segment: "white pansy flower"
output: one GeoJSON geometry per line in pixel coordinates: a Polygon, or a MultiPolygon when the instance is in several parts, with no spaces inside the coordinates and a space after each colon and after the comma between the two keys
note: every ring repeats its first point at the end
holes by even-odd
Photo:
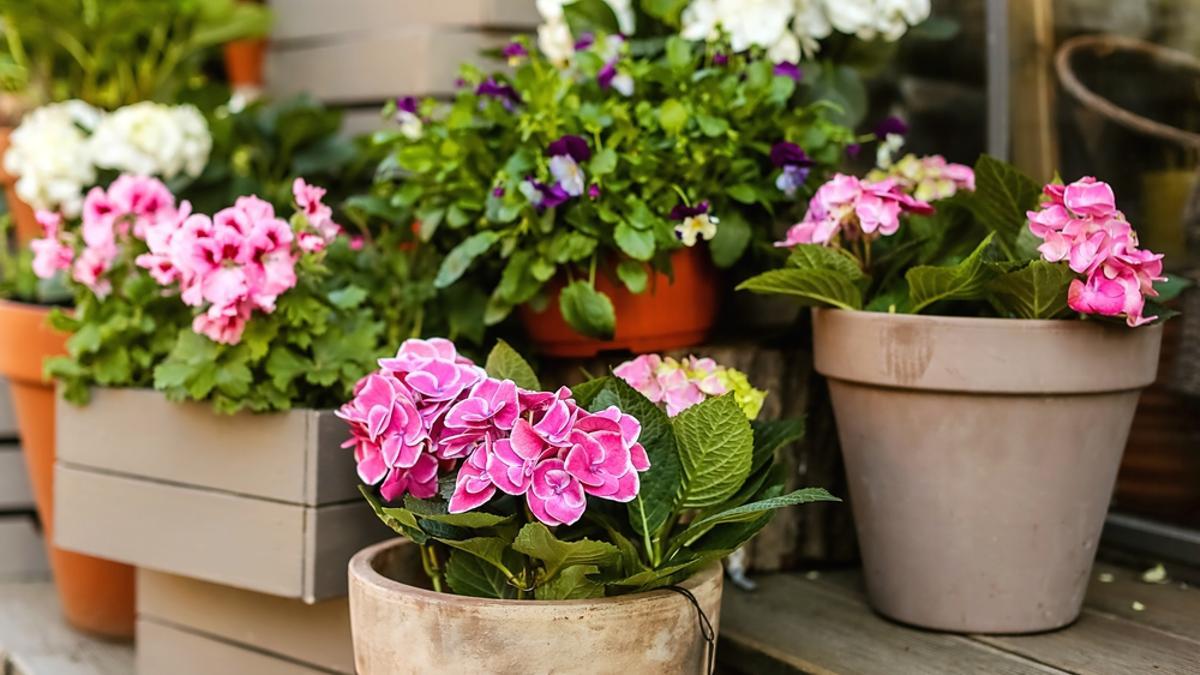
{"type": "Polygon", "coordinates": [[[401,110],[397,112],[395,118],[399,126],[402,135],[411,140],[416,140],[422,138],[424,124],[420,117],[408,111],[401,110]]]}
{"type": "Polygon", "coordinates": [[[569,155],[555,155],[549,159],[549,171],[566,193],[572,196],[579,196],[583,194],[585,187],[585,177],[581,168],[575,160],[569,155]]]}
{"type": "Polygon", "coordinates": [[[146,176],[155,175],[170,179],[182,173],[193,177],[202,172],[211,150],[212,140],[204,118],[194,106],[170,106],[149,102],[141,102],[121,108],[107,116],[97,127],[91,139],[93,158],[98,167],[146,176]]]}
{"type": "Polygon", "coordinates": [[[35,209],[59,210],[69,217],[77,216],[81,210],[84,190],[96,182],[96,171],[91,159],[86,131],[99,123],[103,116],[102,112],[81,101],[68,101],[44,106],[30,112],[10,136],[10,146],[4,157],[5,170],[17,177],[16,192],[20,198],[35,209]]]}
{"type": "Polygon", "coordinates": [[[716,235],[719,219],[706,213],[690,216],[676,226],[675,231],[682,244],[687,247],[693,247],[699,240],[710,241],[716,235]]]}
{"type": "Polygon", "coordinates": [[[574,38],[564,18],[547,22],[538,27],[538,46],[541,52],[552,62],[561,66],[569,62],[574,54],[574,38]]]}

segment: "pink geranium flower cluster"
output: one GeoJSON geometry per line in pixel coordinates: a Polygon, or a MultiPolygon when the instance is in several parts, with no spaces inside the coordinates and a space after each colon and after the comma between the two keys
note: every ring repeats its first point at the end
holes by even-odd
{"type": "Polygon", "coordinates": [[[1146,324],[1158,317],[1143,317],[1146,296],[1158,296],[1152,284],[1162,279],[1162,255],[1139,249],[1136,234],[1122,212],[1116,209],[1114,193],[1109,185],[1092,177],[1086,177],[1068,185],[1046,185],[1043,191],[1047,198],[1040,210],[1027,212],[1030,230],[1044,242],[1038,249],[1045,260],[1055,262],[1066,260],[1073,271],[1086,277],[1072,281],[1068,294],[1068,305],[1077,312],[1107,316],[1124,316],[1130,327],[1146,324]]]}
{"type": "Polygon", "coordinates": [[[929,204],[905,193],[895,178],[889,178],[874,182],[843,174],[838,174],[820,187],[810,201],[804,219],[789,229],[785,240],[775,243],[779,247],[791,247],[801,244],[829,244],[839,235],[848,240],[895,234],[899,227],[899,215],[906,212],[929,214],[933,209],[929,204]]]}
{"type": "Polygon", "coordinates": [[[40,278],[50,278],[60,270],[71,270],[72,279],[88,288],[100,298],[111,292],[111,282],[105,276],[118,258],[122,244],[130,235],[140,239],[150,230],[176,221],[178,214],[174,196],[162,182],[154,178],[121,174],[107,189],[95,187],[88,192],[83,204],[80,232],[83,246],[77,256],[73,245],[75,237],[64,229],[61,215],[43,210],[36,215],[47,236],[30,242],[34,255],[33,270],[40,278]]]}
{"type": "Polygon", "coordinates": [[[330,208],[321,202],[325,190],[307,185],[302,179],[296,179],[294,190],[299,214],[303,216],[295,233],[291,224],[277,216],[271,204],[255,196],[239,197],[233,205],[211,216],[191,213],[186,203],[174,219],[163,219],[146,228],[144,238],[149,250],[135,261],[164,286],[178,285],[183,303],[204,310],[193,320],[193,330],[217,342],[237,344],[253,311],[272,312],[279,296],[297,284],[295,265],[301,253],[320,251],[341,230],[332,221],[330,208]]]}
{"type": "Polygon", "coordinates": [[[585,511],[587,495],[619,502],[631,502],[641,488],[638,473],[650,468],[646,452],[638,442],[640,422],[614,407],[592,414],[578,407],[565,387],[555,392],[527,391],[506,380],[490,378],[484,370],[458,354],[452,341],[438,339],[405,341],[394,358],[380,359],[380,370],[359,381],[354,398],[336,413],[350,424],[351,437],[345,445],[354,448],[359,477],[368,485],[378,485],[382,498],[393,502],[407,494],[426,500],[438,494],[438,476],[458,470],[448,511],[459,514],[481,507],[498,493],[523,497],[535,518],[550,526],[576,523],[585,511]]]}

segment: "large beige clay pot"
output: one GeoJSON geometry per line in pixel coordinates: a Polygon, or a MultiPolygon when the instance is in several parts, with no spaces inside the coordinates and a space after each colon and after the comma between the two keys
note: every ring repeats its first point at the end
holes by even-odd
{"type": "MultiPolygon", "coordinates": [[[[460,596],[427,590],[416,547],[399,538],[364,549],[351,560],[349,570],[351,622],[358,675],[390,675],[440,673],[487,673],[493,675],[642,675],[694,675],[706,672],[707,648],[695,606],[681,594],[664,590],[602,599],[562,601],[496,600],[460,596]]],[[[716,631],[718,625],[722,584],[721,565],[714,564],[679,585],[693,593],[716,631]]]]}
{"type": "Polygon", "coordinates": [[[1078,617],[1119,464],[1141,389],[1155,380],[1162,325],[1133,329],[1090,321],[1039,321],[900,315],[833,310],[814,310],[815,368],[828,378],[846,464],[869,598],[879,613],[910,624],[956,632],[1017,633],[1051,630],[1068,624],[1078,617]]]}

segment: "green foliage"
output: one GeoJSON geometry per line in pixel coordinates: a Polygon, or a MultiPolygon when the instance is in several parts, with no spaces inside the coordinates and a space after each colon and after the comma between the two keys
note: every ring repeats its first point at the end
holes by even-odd
{"type": "MultiPolygon", "coordinates": [[[[462,514],[449,514],[447,501],[458,479],[453,475],[443,477],[439,496],[428,500],[406,497],[402,506],[382,504],[374,487],[361,489],[381,521],[422,547],[422,559],[435,588],[478,597],[553,600],[601,597],[654,589],[677,583],[736,549],[766,525],[774,510],[792,505],[837,500],[823,489],[809,488],[783,494],[784,473],[773,461],[777,450],[803,436],[803,421],[791,420],[750,423],[731,395],[710,399],[669,419],[664,411],[620,379],[608,375],[572,387],[573,397],[579,406],[593,413],[614,406],[641,422],[640,440],[651,462],[650,470],[639,473],[640,491],[628,505],[590,498],[581,522],[551,528],[533,518],[522,498],[498,494],[482,507],[462,514]]],[[[518,376],[536,385],[532,369],[507,344],[499,343],[488,360],[487,372],[495,377],[518,376]]]]}
{"type": "Polygon", "coordinates": [[[804,244],[794,247],[786,266],[782,269],[768,271],[742,282],[737,288],[758,293],[790,295],[799,298],[803,305],[829,305],[846,309],[862,309],[862,286],[866,278],[855,260],[843,251],[814,244],[804,244]]]}
{"type": "Polygon", "coordinates": [[[978,300],[986,294],[988,282],[994,277],[995,270],[986,264],[984,255],[996,235],[992,233],[987,236],[966,259],[953,266],[917,266],[909,269],[905,276],[908,283],[911,312],[916,313],[936,302],[955,300],[978,300]]]}
{"type": "Polygon", "coordinates": [[[262,5],[231,0],[0,0],[0,18],[5,38],[4,61],[8,71],[4,81],[9,90],[20,92],[34,105],[76,97],[106,110],[143,100],[174,102],[182,92],[203,78],[203,67],[219,45],[233,39],[266,35],[272,17],[262,5]]]}
{"type": "MultiPolygon", "coordinates": [[[[774,238],[773,226],[802,216],[808,187],[790,198],[774,186],[777,170],[768,159],[772,144],[786,140],[800,144],[816,163],[807,185],[815,185],[833,172],[854,136],[811,84],[772,74],[771,65],[754,54],[733,55],[726,66],[713,66],[713,55],[729,51],[726,45],[653,38],[625,45],[616,68],[635,82],[632,96],[598,86],[596,76],[605,63],[600,53],[616,22],[611,9],[601,0],[568,4],[565,15],[575,31],[595,32],[597,48],[579,52],[571,69],[562,71],[536,52],[506,73],[487,74],[469,65],[462,70],[463,86],[449,106],[422,101],[423,133],[416,140],[395,130],[376,133],[374,143],[387,154],[380,164],[373,196],[417,218],[421,240],[447,256],[438,276],[439,288],[470,287],[488,295],[486,324],[502,322],[516,306],[555,302],[551,288],[565,287],[557,302],[565,320],[579,332],[596,337],[611,336],[616,326],[610,301],[594,289],[595,274],[615,275],[633,293],[647,289],[649,269],[668,270],[670,254],[681,247],[669,214],[677,204],[707,201],[719,223],[716,236],[707,245],[715,263],[725,268],[742,262],[774,238]],[[549,144],[568,134],[585,138],[593,155],[579,166],[598,195],[572,198],[555,208],[541,209],[530,201],[531,179],[553,185],[546,154],[549,144]],[[519,104],[475,93],[487,78],[515,89],[519,104]]],[[[664,22],[677,22],[683,3],[661,0],[640,7],[638,34],[665,35],[664,22]]]]}
{"type": "Polygon", "coordinates": [[[1077,277],[1065,262],[1051,263],[1037,259],[1026,267],[1002,275],[994,279],[989,285],[990,299],[1001,312],[1025,319],[1047,319],[1058,318],[1067,312],[1067,292],[1071,281],[1077,277]]]}
{"type": "Polygon", "coordinates": [[[511,380],[519,387],[529,390],[537,390],[541,388],[537,377],[531,366],[506,342],[500,339],[490,353],[485,364],[485,369],[489,376],[502,380],[506,379],[511,380]]]}

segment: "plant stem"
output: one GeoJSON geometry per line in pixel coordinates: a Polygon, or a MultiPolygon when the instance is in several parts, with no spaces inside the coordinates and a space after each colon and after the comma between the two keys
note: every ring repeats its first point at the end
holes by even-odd
{"type": "Polygon", "coordinates": [[[419,545],[421,556],[423,569],[431,581],[435,592],[442,592],[441,573],[440,567],[438,563],[436,551],[432,545],[419,545]]]}

